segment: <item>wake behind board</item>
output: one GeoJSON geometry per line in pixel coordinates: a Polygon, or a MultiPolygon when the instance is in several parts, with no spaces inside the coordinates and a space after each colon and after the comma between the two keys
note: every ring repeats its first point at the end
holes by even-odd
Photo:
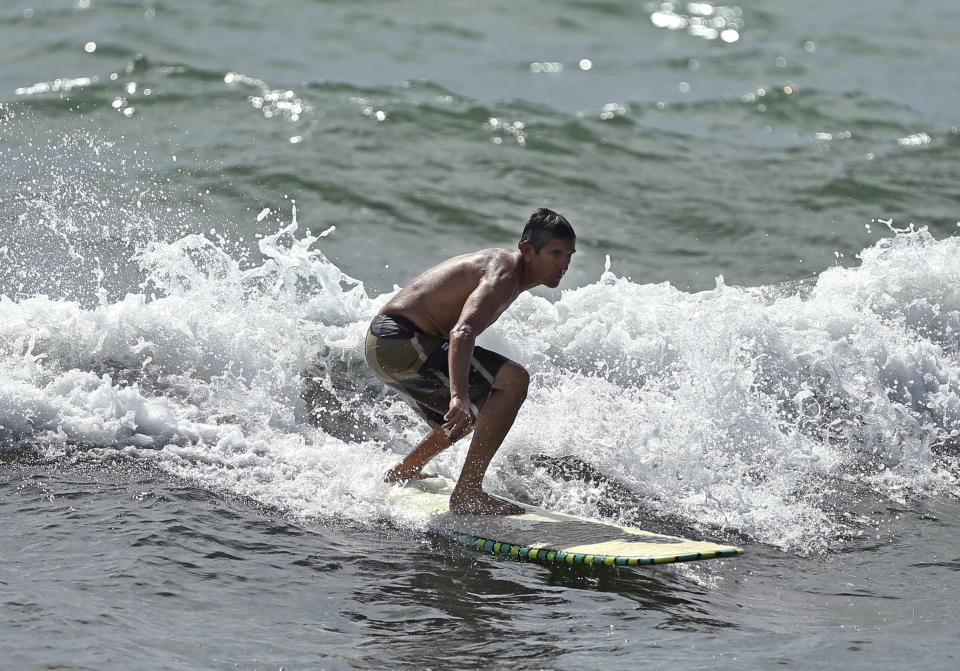
{"type": "Polygon", "coordinates": [[[741,548],[653,533],[643,530],[546,510],[540,507],[522,504],[526,511],[523,515],[502,516],[453,514],[449,510],[449,499],[454,483],[446,478],[434,478],[391,488],[391,504],[413,517],[426,521],[430,532],[454,542],[508,557],[544,562],[587,565],[628,566],[680,562],[737,556],[744,553],[741,548]]]}

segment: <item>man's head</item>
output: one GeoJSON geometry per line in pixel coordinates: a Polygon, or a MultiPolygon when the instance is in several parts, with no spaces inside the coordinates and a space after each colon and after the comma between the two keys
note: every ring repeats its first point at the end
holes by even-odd
{"type": "Polygon", "coordinates": [[[564,217],[553,211],[546,208],[540,208],[534,212],[526,224],[518,246],[523,256],[527,275],[532,286],[543,284],[552,288],[556,288],[568,268],[575,249],[576,237],[572,227],[564,217]]]}
{"type": "Polygon", "coordinates": [[[521,247],[524,242],[528,242],[532,245],[535,252],[539,253],[545,244],[554,238],[558,238],[570,241],[576,241],[575,233],[569,222],[561,215],[547,208],[538,208],[530,217],[522,233],[518,247],[521,247]]]}

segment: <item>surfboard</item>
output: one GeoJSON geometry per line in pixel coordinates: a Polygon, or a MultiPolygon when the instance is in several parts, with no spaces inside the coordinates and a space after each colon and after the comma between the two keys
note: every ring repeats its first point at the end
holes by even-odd
{"type": "Polygon", "coordinates": [[[447,478],[433,478],[391,487],[390,504],[412,518],[426,522],[429,533],[456,543],[473,547],[481,551],[516,559],[548,563],[602,566],[632,566],[693,561],[737,556],[743,554],[742,548],[654,533],[639,529],[547,510],[540,507],[518,502],[525,510],[525,514],[506,516],[454,514],[449,511],[449,499],[454,483],[447,478]]]}

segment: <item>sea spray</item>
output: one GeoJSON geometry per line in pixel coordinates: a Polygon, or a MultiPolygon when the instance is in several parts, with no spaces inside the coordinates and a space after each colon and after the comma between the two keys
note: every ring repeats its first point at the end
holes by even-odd
{"type": "MultiPolygon", "coordinates": [[[[637,524],[654,516],[702,533],[739,533],[794,552],[822,552],[875,529],[856,501],[864,488],[891,499],[952,493],[958,480],[955,456],[960,418],[957,349],[957,239],[936,241],[926,231],[900,232],[863,251],[859,269],[827,269],[812,288],[738,288],[721,282],[711,291],[688,294],[667,284],[639,285],[606,270],[598,283],[564,291],[556,302],[525,293],[480,340],[525,365],[534,376],[528,399],[487,477],[488,489],[554,508],[637,524]],[[558,475],[556,463],[577,465],[558,475]]],[[[117,450],[213,490],[245,496],[298,517],[371,525],[385,519],[416,526],[423,521],[398,518],[386,503],[382,475],[428,428],[369,373],[362,358],[367,322],[390,295],[368,296],[362,283],[345,275],[315,247],[324,235],[301,234],[295,220],[259,243],[264,262],[245,267],[220,244],[198,234],[147,244],[135,255],[144,282],[139,292],[94,306],[45,296],[0,300],[0,428],[6,441],[57,456],[95,460],[117,450]]],[[[430,468],[456,478],[466,449],[465,440],[436,459],[430,468]]]]}

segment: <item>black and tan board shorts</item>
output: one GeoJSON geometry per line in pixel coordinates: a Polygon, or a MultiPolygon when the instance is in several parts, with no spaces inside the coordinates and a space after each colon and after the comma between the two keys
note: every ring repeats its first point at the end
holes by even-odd
{"type": "MultiPolygon", "coordinates": [[[[373,319],[366,337],[365,353],[368,364],[380,380],[390,388],[396,391],[436,429],[446,422],[444,415],[449,411],[450,393],[448,358],[449,341],[423,332],[411,320],[399,315],[380,314],[373,319]]],[[[471,359],[468,380],[468,391],[471,412],[475,420],[492,387],[493,381],[500,368],[508,359],[498,353],[475,346],[471,359]]]]}

